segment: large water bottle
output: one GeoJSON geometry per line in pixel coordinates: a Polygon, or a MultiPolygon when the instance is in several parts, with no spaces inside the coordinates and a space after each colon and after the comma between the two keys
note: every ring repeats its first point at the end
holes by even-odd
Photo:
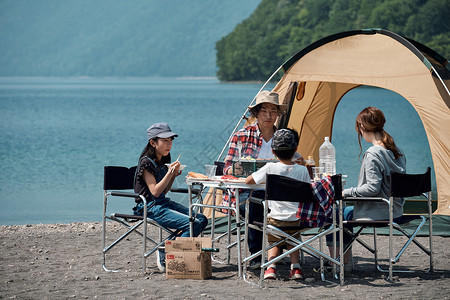
{"type": "Polygon", "coordinates": [[[335,175],[336,173],[336,165],[335,152],[335,148],[331,143],[329,140],[329,137],[325,137],[325,139],[324,143],[320,146],[319,151],[319,167],[323,167],[324,173],[331,175],[335,175]]]}

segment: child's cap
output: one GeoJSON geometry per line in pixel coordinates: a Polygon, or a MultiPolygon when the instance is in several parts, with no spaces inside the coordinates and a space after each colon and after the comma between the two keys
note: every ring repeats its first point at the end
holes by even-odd
{"type": "Polygon", "coordinates": [[[272,144],[271,146],[273,150],[289,150],[296,149],[298,145],[294,134],[293,132],[287,129],[280,129],[275,132],[272,139],[272,144]]]}
{"type": "Polygon", "coordinates": [[[166,123],[156,123],[152,125],[147,129],[148,139],[149,140],[153,139],[157,137],[162,138],[176,137],[179,135],[173,132],[172,132],[168,124],[166,123]]]}

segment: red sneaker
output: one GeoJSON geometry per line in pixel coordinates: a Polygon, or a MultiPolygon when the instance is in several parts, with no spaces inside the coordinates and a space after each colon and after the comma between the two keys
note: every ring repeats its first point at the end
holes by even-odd
{"type": "Polygon", "coordinates": [[[276,279],[276,269],[270,267],[265,271],[264,275],[264,279],[276,279]]]}
{"type": "Polygon", "coordinates": [[[289,279],[292,280],[303,280],[303,274],[302,269],[296,268],[290,271],[289,279]]]}

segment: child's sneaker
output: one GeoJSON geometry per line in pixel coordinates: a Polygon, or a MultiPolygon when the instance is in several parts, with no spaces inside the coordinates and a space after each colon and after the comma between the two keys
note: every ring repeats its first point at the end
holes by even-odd
{"type": "Polygon", "coordinates": [[[270,267],[265,271],[264,275],[264,279],[276,279],[276,269],[275,269],[271,267],[270,267]]]}
{"type": "Polygon", "coordinates": [[[303,274],[302,269],[296,268],[290,271],[289,279],[292,280],[303,280],[303,274]]]}

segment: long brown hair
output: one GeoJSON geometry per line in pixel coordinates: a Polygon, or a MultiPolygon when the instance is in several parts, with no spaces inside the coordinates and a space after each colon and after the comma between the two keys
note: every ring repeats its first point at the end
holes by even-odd
{"type": "Polygon", "coordinates": [[[362,136],[361,127],[366,131],[371,132],[378,133],[381,135],[381,139],[385,147],[389,150],[393,152],[395,159],[397,159],[402,156],[395,143],[393,138],[383,129],[386,121],[385,117],[382,111],[374,107],[366,107],[359,113],[356,119],[355,128],[358,134],[358,140],[360,148],[360,156],[362,152],[361,140],[362,136]]]}

